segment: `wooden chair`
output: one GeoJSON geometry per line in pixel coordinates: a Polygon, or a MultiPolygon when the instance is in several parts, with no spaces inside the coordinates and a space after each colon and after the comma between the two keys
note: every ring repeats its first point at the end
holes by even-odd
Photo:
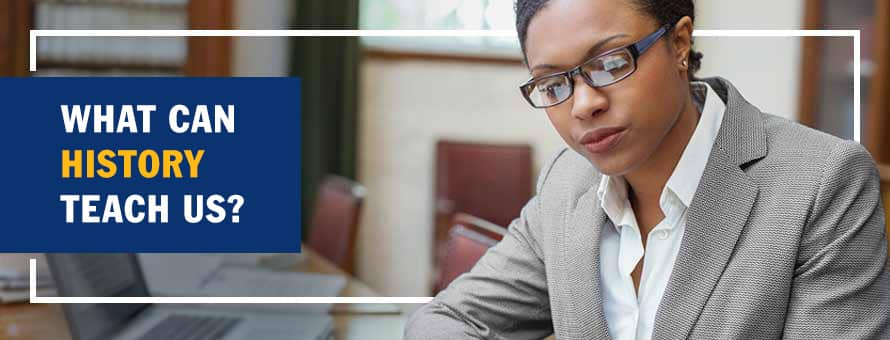
{"type": "MultiPolygon", "coordinates": [[[[467,213],[460,212],[453,215],[451,221],[449,230],[459,226],[481,234],[495,241],[500,241],[506,233],[507,229],[491,222],[467,213]]],[[[434,268],[433,272],[437,275],[434,279],[434,289],[444,263],[448,254],[449,249],[446,241],[446,246],[440,247],[435,255],[434,262],[434,268]]]]}
{"type": "Polygon", "coordinates": [[[455,213],[460,212],[468,213],[498,225],[507,225],[519,215],[521,209],[531,197],[533,188],[532,169],[532,151],[530,146],[524,144],[508,145],[481,144],[450,141],[439,141],[436,146],[436,170],[434,206],[434,223],[433,256],[435,260],[445,252],[445,246],[455,213]]]}
{"type": "Polygon", "coordinates": [[[491,246],[493,246],[498,242],[482,233],[466,227],[462,225],[456,225],[450,230],[447,245],[447,253],[440,268],[434,290],[434,294],[444,289],[455,279],[462,274],[469,271],[491,246]]]}
{"type": "Polygon", "coordinates": [[[500,241],[507,232],[506,228],[476,216],[466,213],[461,212],[454,214],[452,227],[460,225],[464,227],[481,233],[495,240],[500,241]]]}
{"type": "Polygon", "coordinates": [[[311,221],[311,227],[308,244],[311,248],[334,263],[348,273],[354,274],[354,259],[357,230],[361,208],[365,193],[364,187],[359,184],[342,177],[330,175],[325,177],[319,187],[315,203],[314,211],[311,221]]]}

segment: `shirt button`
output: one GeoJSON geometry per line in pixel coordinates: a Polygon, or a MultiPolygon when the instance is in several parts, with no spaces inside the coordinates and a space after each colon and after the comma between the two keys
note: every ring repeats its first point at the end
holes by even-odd
{"type": "Polygon", "coordinates": [[[666,240],[667,239],[669,235],[667,231],[663,230],[659,230],[661,231],[657,231],[657,237],[662,240],[666,240]]]}

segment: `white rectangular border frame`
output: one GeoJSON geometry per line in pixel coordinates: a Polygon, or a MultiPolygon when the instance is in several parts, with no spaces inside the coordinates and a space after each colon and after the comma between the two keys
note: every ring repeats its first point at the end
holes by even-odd
{"type": "MultiPolygon", "coordinates": [[[[217,36],[240,37],[462,37],[475,36],[498,37],[515,37],[517,32],[510,30],[29,30],[29,70],[34,73],[37,69],[37,57],[36,42],[38,37],[212,37],[217,36]]],[[[419,304],[431,302],[432,297],[205,297],[37,297],[37,260],[33,257],[29,262],[29,302],[33,304],[116,303],[141,304],[301,304],[324,303],[349,304],[419,304]]],[[[854,140],[859,142],[861,137],[861,76],[861,30],[694,30],[693,36],[706,37],[852,37],[854,41],[854,68],[853,72],[854,88],[854,140]]]]}

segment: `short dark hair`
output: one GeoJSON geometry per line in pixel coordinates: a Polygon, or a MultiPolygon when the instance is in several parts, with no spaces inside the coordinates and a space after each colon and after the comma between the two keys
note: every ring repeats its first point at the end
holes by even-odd
{"type": "MultiPolygon", "coordinates": [[[[635,8],[655,19],[659,26],[669,25],[673,25],[683,17],[688,15],[694,22],[695,16],[695,10],[693,0],[627,0],[637,7],[635,8]]],[[[516,16],[516,27],[523,55],[527,54],[525,44],[528,27],[531,20],[550,0],[516,0],[515,6],[516,16]]],[[[694,74],[701,68],[701,60],[703,55],[691,48],[689,56],[689,62],[688,75],[690,80],[695,79],[694,74]]]]}

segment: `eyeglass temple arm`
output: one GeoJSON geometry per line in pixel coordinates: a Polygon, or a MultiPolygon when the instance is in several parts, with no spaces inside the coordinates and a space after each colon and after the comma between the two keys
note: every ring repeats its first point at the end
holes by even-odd
{"type": "Polygon", "coordinates": [[[633,46],[637,57],[643,53],[656,41],[667,31],[668,25],[664,25],[658,30],[652,33],[632,46],[633,46]]]}

